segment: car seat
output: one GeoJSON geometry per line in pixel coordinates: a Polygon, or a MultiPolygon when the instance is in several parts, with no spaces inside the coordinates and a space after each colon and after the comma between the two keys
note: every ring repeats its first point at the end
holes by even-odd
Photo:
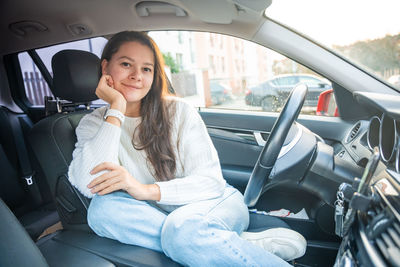
{"type": "Polygon", "coordinates": [[[77,266],[110,267],[115,265],[109,261],[89,252],[46,238],[36,245],[14,215],[1,198],[0,200],[0,236],[2,237],[0,243],[0,266],[5,267],[17,266],[20,267],[29,267],[33,266],[37,267],[58,266],[77,266]]]}
{"type": "MultiPolygon", "coordinates": [[[[29,135],[29,140],[36,156],[43,170],[58,210],[63,227],[69,229],[81,229],[90,230],[87,225],[86,216],[89,203],[89,199],[80,194],[75,188],[70,185],[67,177],[68,167],[72,159],[72,153],[75,147],[76,140],[75,130],[81,118],[91,111],[85,109],[80,111],[58,113],[45,118],[33,126],[29,135]]],[[[99,58],[95,55],[86,51],[72,50],[64,50],[55,54],[52,59],[53,75],[53,84],[52,93],[58,99],[66,100],[72,103],[86,103],[96,99],[95,91],[98,79],[99,58]]]]}
{"type": "Polygon", "coordinates": [[[34,240],[48,227],[58,222],[59,218],[54,206],[49,195],[49,189],[40,169],[27,144],[25,135],[33,125],[27,114],[14,112],[3,106],[0,106],[0,123],[2,126],[0,129],[0,168],[2,171],[0,182],[0,196],[13,212],[34,240]]]}
{"type": "MultiPolygon", "coordinates": [[[[86,109],[69,112],[60,112],[46,117],[33,126],[29,134],[29,140],[42,168],[61,219],[63,230],[57,232],[52,235],[42,238],[38,242],[40,248],[44,247],[47,255],[52,256],[51,250],[58,253],[54,245],[72,247],[94,254],[106,259],[118,266],[180,266],[162,253],[137,246],[123,244],[117,241],[95,235],[87,224],[87,209],[91,200],[84,196],[69,183],[67,175],[69,165],[72,159],[72,153],[75,147],[76,139],[75,130],[81,118],[92,111],[86,109]]],[[[95,91],[98,81],[99,58],[89,52],[74,50],[63,50],[54,55],[52,60],[53,72],[53,81],[54,87],[52,91],[55,97],[70,101],[72,103],[86,103],[96,99],[95,91]]],[[[78,254],[79,252],[70,252],[72,256],[78,254]]],[[[84,255],[83,260],[89,257],[84,255]]]]}
{"type": "MultiPolygon", "coordinates": [[[[65,231],[58,235],[55,240],[80,247],[86,250],[109,255],[108,259],[116,259],[115,254],[125,256],[130,255],[128,262],[137,262],[138,257],[151,257],[155,264],[150,266],[168,266],[176,264],[163,254],[148,249],[122,244],[118,242],[96,236],[87,225],[87,211],[90,201],[69,183],[67,175],[69,165],[72,160],[72,153],[75,147],[76,139],[75,130],[83,116],[92,111],[86,110],[58,113],[45,118],[32,127],[29,137],[30,142],[44,172],[54,199],[65,231]],[[115,243],[106,243],[111,241],[115,243]]],[[[96,56],[88,52],[73,50],[64,50],[55,54],[52,60],[54,79],[53,93],[55,97],[61,97],[72,102],[88,102],[96,99],[94,92],[98,82],[99,76],[98,70],[99,60],[96,56]]],[[[275,227],[285,227],[290,228],[286,223],[279,219],[273,217],[266,219],[255,214],[250,216],[252,230],[263,230],[275,227]]]]}

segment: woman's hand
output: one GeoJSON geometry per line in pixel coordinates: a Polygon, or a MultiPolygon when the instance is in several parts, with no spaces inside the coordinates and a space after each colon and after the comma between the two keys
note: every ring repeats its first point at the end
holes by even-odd
{"type": "Polygon", "coordinates": [[[99,81],[98,85],[95,92],[97,96],[105,101],[110,104],[110,108],[112,109],[116,109],[120,111],[124,114],[125,114],[126,108],[126,101],[124,97],[120,92],[115,89],[114,88],[114,83],[112,77],[109,75],[102,75],[102,76],[99,81]]]}
{"type": "Polygon", "coordinates": [[[119,165],[109,162],[105,162],[96,166],[96,167],[89,173],[93,175],[101,171],[107,170],[109,171],[101,175],[93,180],[88,184],[88,188],[91,189],[91,193],[101,195],[107,194],[116,191],[120,190],[124,190],[133,197],[138,200],[152,200],[159,201],[161,196],[160,190],[157,184],[152,184],[142,184],[129,174],[127,170],[123,167],[119,165]]]}

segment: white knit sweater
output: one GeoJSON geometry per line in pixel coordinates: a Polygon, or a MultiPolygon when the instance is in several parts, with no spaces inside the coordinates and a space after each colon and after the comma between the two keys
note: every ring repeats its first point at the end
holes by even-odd
{"type": "Polygon", "coordinates": [[[77,142],[73,155],[73,159],[70,165],[68,174],[70,182],[84,195],[90,198],[94,196],[87,187],[90,182],[104,172],[93,175],[89,173],[95,166],[103,162],[113,162],[125,167],[130,174],[141,183],[146,184],[156,183],[160,187],[161,198],[158,204],[165,205],[181,205],[218,197],[223,194],[226,182],[223,178],[217,153],[208,134],[204,123],[195,109],[179,98],[171,98],[176,104],[176,111],[172,122],[172,143],[175,149],[176,161],[176,178],[166,182],[156,182],[154,177],[151,164],[146,161],[146,153],[142,150],[136,150],[132,144],[133,133],[142,118],[125,117],[125,122],[119,127],[105,121],[103,117],[108,107],[102,107],[83,117],[76,130],[77,142]]]}

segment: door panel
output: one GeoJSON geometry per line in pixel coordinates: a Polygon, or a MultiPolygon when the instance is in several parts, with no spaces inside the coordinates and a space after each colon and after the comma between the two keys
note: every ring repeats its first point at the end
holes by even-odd
{"type": "MultiPolygon", "coordinates": [[[[257,142],[253,132],[262,132],[264,139],[267,139],[273,125],[278,115],[277,113],[264,113],[223,110],[209,110],[201,110],[200,113],[208,129],[211,138],[218,152],[220,159],[223,174],[228,183],[234,186],[243,193],[262,148],[257,142]]],[[[309,216],[310,220],[319,226],[315,228],[326,233],[333,233],[333,208],[323,202],[311,192],[310,192],[296,184],[282,184],[273,188],[262,195],[256,206],[257,210],[268,211],[282,208],[287,209],[293,212],[297,212],[304,208],[309,216]]],[[[332,144],[340,143],[344,136],[351,127],[352,123],[345,122],[339,118],[301,115],[297,121],[332,144]]],[[[327,240],[335,240],[334,235],[330,234],[323,237],[327,240]]]]}
{"type": "MultiPolygon", "coordinates": [[[[258,145],[256,140],[257,133],[260,133],[264,140],[267,140],[269,134],[278,114],[274,113],[264,113],[231,111],[227,111],[223,112],[219,110],[215,111],[207,110],[201,110],[200,113],[207,127],[211,138],[218,152],[225,179],[233,185],[237,185],[239,189],[245,187],[248,179],[262,149],[262,146],[258,145]]],[[[301,115],[298,120],[301,124],[332,144],[339,143],[344,137],[348,130],[353,124],[344,121],[339,118],[301,115]]]]}
{"type": "MultiPolygon", "coordinates": [[[[273,125],[279,114],[278,113],[256,112],[252,112],[229,110],[200,109],[200,113],[207,127],[216,128],[235,129],[249,132],[260,131],[268,133],[272,128],[273,125]]],[[[345,121],[338,117],[331,117],[307,115],[300,115],[297,121],[324,139],[339,142],[343,139],[348,130],[355,122],[351,122],[345,121]]]]}

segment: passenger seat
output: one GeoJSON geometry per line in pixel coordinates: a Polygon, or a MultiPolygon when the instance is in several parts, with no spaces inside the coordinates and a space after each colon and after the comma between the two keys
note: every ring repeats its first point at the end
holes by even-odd
{"type": "MultiPolygon", "coordinates": [[[[72,160],[72,153],[75,147],[76,139],[75,130],[81,118],[92,111],[82,110],[69,113],[58,113],[43,119],[33,126],[29,135],[29,140],[43,170],[56,204],[64,229],[38,241],[39,247],[47,246],[51,247],[51,243],[74,247],[102,257],[118,266],[180,266],[163,253],[137,246],[124,244],[107,238],[96,236],[87,224],[87,211],[90,201],[69,183],[67,175],[69,165],[72,160]],[[48,245],[41,244],[43,242],[48,245]]],[[[53,95],[62,99],[74,102],[87,102],[97,99],[95,91],[99,78],[98,68],[100,58],[88,52],[75,50],[63,50],[54,55],[52,60],[53,74],[53,95]]]]}

